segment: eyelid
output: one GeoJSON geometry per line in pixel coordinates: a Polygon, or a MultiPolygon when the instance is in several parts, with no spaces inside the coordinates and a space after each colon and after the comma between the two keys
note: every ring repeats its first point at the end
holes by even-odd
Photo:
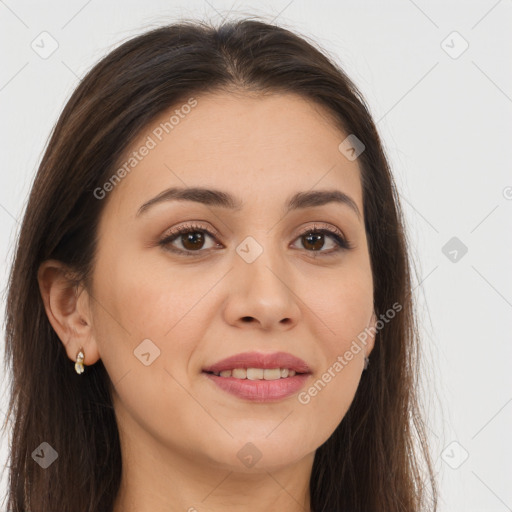
{"type": "Polygon", "coordinates": [[[330,232],[334,232],[337,235],[344,240],[348,240],[347,239],[343,232],[335,226],[330,224],[319,221],[313,221],[313,227],[307,226],[301,230],[297,236],[298,237],[302,236],[310,232],[315,231],[320,231],[324,229],[330,232]]]}
{"type": "MultiPolygon", "coordinates": [[[[175,234],[179,234],[183,231],[191,231],[195,230],[200,231],[204,231],[208,233],[217,238],[221,237],[220,233],[208,224],[209,225],[201,225],[193,221],[192,222],[178,225],[177,227],[173,227],[165,231],[162,237],[163,240],[175,234]]],[[[202,222],[201,220],[197,222],[202,222]]]]}

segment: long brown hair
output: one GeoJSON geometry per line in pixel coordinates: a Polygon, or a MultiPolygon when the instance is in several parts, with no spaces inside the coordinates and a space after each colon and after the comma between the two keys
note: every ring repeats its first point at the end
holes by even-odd
{"type": "Polygon", "coordinates": [[[93,192],[108,180],[128,145],[161,112],[191,96],[221,90],[296,93],[327,108],[334,122],[347,134],[355,134],[366,147],[359,159],[363,192],[364,217],[374,282],[374,309],[378,317],[396,303],[403,306],[399,314],[378,332],[369,368],[364,372],[351,407],[332,435],[316,452],[310,483],[312,511],[416,512],[436,509],[437,491],[418,395],[419,339],[412,296],[408,247],[398,194],[375,126],[361,93],[338,65],[312,42],[286,29],[248,17],[216,27],[193,19],[155,29],[126,41],[95,65],[78,85],[56,123],[33,184],[19,234],[10,276],[6,306],[6,340],[5,363],[11,377],[8,417],[12,424],[7,503],[8,510],[43,512],[70,510],[77,512],[111,512],[120,484],[122,460],[117,425],[111,398],[111,382],[101,360],[87,369],[87,378],[78,376],[45,312],[36,277],[39,266],[46,259],[58,259],[72,268],[77,283],[90,283],[97,243],[97,226],[105,201],[98,201],[93,192]],[[33,451],[45,441],[58,453],[58,460],[44,470],[34,462],[33,451]]]}

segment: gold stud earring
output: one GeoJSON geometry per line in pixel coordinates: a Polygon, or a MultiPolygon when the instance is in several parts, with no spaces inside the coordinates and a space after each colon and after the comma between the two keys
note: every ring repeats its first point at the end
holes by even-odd
{"type": "Polygon", "coordinates": [[[84,358],[84,354],[82,350],[80,350],[77,355],[76,360],[75,366],[75,370],[78,374],[82,374],[84,371],[84,363],[83,365],[84,358]]]}

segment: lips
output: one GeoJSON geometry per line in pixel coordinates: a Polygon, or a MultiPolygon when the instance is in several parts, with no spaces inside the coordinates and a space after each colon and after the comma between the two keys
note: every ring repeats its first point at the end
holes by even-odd
{"type": "Polygon", "coordinates": [[[216,372],[220,372],[226,370],[232,370],[236,368],[259,368],[263,369],[286,368],[293,370],[299,374],[304,374],[311,373],[311,370],[305,361],[289,353],[283,352],[277,352],[268,354],[257,352],[247,352],[234,355],[203,368],[203,372],[209,373],[216,372]]]}

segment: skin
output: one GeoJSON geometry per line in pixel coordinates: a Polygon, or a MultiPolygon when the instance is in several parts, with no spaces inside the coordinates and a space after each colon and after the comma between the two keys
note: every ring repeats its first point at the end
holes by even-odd
{"type": "MultiPolygon", "coordinates": [[[[346,137],[319,106],[293,94],[254,95],[223,92],[196,97],[198,104],[103,200],[107,202],[100,221],[98,254],[91,289],[72,290],[58,261],[43,262],[37,277],[49,319],[73,363],[81,346],[85,354],[85,371],[101,358],[113,382],[113,399],[120,432],[123,461],[122,484],[114,512],[222,511],[251,510],[310,511],[309,481],[316,449],[328,439],[343,418],[354,397],[363,371],[363,349],[307,404],[300,403],[296,395],[276,402],[254,403],[219,390],[202,372],[203,367],[242,351],[289,352],[307,361],[313,372],[303,390],[307,390],[349,348],[358,335],[376,322],[373,314],[373,283],[363,216],[359,161],[349,161],[337,148],[346,137]],[[141,205],[170,186],[201,186],[229,192],[244,201],[239,211],[187,201],[171,201],[155,205],[137,218],[136,213],[141,205]],[[177,255],[158,245],[168,229],[191,222],[219,233],[217,241],[207,236],[198,256],[177,255]],[[356,202],[362,217],[345,205],[331,203],[282,214],[285,202],[294,192],[337,188],[356,202]],[[300,229],[314,226],[340,229],[354,247],[327,255],[337,244],[328,234],[312,251],[300,229]],[[262,246],[264,252],[250,265],[235,250],[248,235],[262,246]],[[147,367],[134,354],[134,350],[147,338],[160,350],[160,355],[147,367]],[[236,455],[250,441],[262,455],[253,467],[246,467],[236,455]]],[[[143,131],[127,153],[139,148],[159,123],[169,119],[174,107],[143,131]]],[[[369,356],[375,339],[369,336],[364,350],[369,356]]],[[[185,251],[179,235],[171,246],[185,251]]]]}

